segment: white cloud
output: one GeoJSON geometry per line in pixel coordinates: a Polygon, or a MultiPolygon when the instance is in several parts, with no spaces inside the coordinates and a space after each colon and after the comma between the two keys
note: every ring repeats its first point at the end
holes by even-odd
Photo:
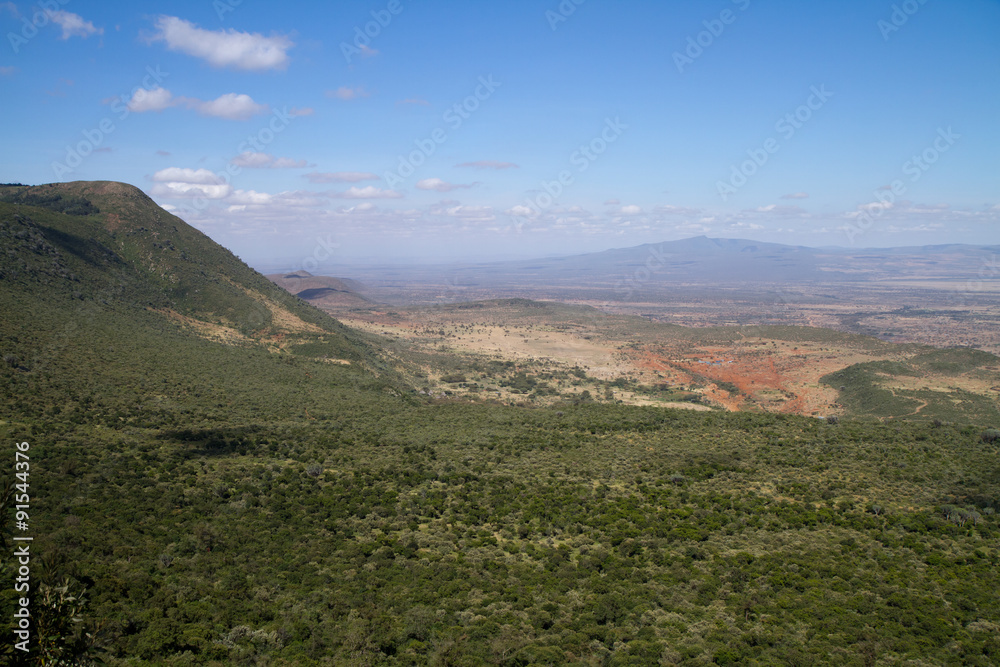
{"type": "Polygon", "coordinates": [[[271,165],[271,168],[281,169],[282,168],[304,168],[316,165],[311,165],[305,160],[296,160],[289,158],[282,157],[280,158],[276,158],[271,165]]]}
{"type": "Polygon", "coordinates": [[[890,202],[877,201],[857,206],[858,211],[853,214],[858,215],[862,212],[880,212],[894,208],[894,203],[890,202]]]}
{"type": "Polygon", "coordinates": [[[159,112],[178,103],[173,97],[170,91],[161,87],[157,87],[151,90],[140,88],[134,93],[132,98],[127,103],[127,107],[130,111],[138,113],[151,112],[159,112]]]}
{"type": "Polygon", "coordinates": [[[794,193],[788,194],[781,196],[781,199],[804,199],[809,198],[809,194],[804,192],[798,192],[794,193]]]}
{"type": "Polygon", "coordinates": [[[304,168],[310,166],[305,160],[294,160],[290,158],[277,158],[271,154],[259,152],[247,151],[233,158],[230,162],[234,165],[245,168],[270,168],[274,169],[287,168],[304,168]]]}
{"type": "Polygon", "coordinates": [[[266,193],[257,192],[253,190],[237,190],[226,200],[233,205],[262,205],[267,204],[273,201],[274,195],[266,193]]]}
{"type": "Polygon", "coordinates": [[[189,198],[222,199],[228,196],[232,192],[232,188],[221,178],[209,170],[169,167],[154,173],[151,178],[156,184],[151,191],[151,195],[169,198],[189,198]]]}
{"type": "Polygon", "coordinates": [[[152,180],[156,182],[177,182],[193,184],[206,184],[211,185],[220,184],[224,182],[221,178],[211,171],[207,169],[195,169],[174,167],[170,167],[158,171],[152,176],[152,180]]]}
{"type": "Polygon", "coordinates": [[[249,95],[232,93],[225,94],[214,100],[208,101],[182,96],[176,97],[168,90],[160,87],[149,90],[139,88],[126,104],[129,110],[137,113],[162,111],[167,108],[182,105],[195,110],[202,115],[232,120],[245,120],[254,115],[265,113],[270,109],[267,105],[257,104],[249,95]]]}
{"type": "Polygon", "coordinates": [[[365,58],[369,57],[373,57],[381,53],[376,49],[371,48],[367,45],[361,45],[359,49],[360,51],[360,55],[365,58]]]}
{"type": "Polygon", "coordinates": [[[637,215],[642,213],[642,208],[636,205],[627,205],[621,207],[620,212],[624,215],[637,215]]]}
{"type": "Polygon", "coordinates": [[[213,200],[226,198],[232,191],[231,186],[226,184],[212,185],[177,182],[156,183],[150,192],[154,196],[170,198],[201,198],[213,200]]]}
{"type": "Polygon", "coordinates": [[[418,189],[442,192],[449,192],[456,189],[465,189],[473,186],[469,184],[451,184],[439,178],[427,178],[420,180],[415,184],[418,189]]]}
{"type": "Polygon", "coordinates": [[[270,166],[275,160],[274,156],[267,153],[247,151],[231,159],[230,162],[234,165],[245,168],[265,168],[270,166]]]}
{"type": "Polygon", "coordinates": [[[702,212],[698,209],[689,208],[670,205],[661,205],[654,208],[654,212],[658,214],[669,215],[693,216],[698,215],[702,212]]]}
{"type": "Polygon", "coordinates": [[[203,101],[191,99],[186,101],[202,115],[233,120],[245,120],[255,115],[266,113],[269,109],[267,105],[256,104],[250,96],[245,94],[227,93],[212,101],[203,101]]]}
{"type": "Polygon", "coordinates": [[[346,192],[329,193],[331,197],[345,199],[379,199],[402,198],[403,195],[393,190],[380,189],[373,186],[367,186],[362,188],[354,187],[349,188],[346,192]]]}
{"type": "Polygon", "coordinates": [[[757,213],[768,213],[772,215],[791,215],[808,216],[809,212],[800,206],[779,206],[776,204],[769,204],[766,206],[760,206],[754,209],[757,213]]]}
{"type": "Polygon", "coordinates": [[[362,87],[353,88],[342,86],[335,90],[330,90],[326,92],[327,97],[331,97],[347,101],[363,97],[368,97],[369,93],[362,87]]]}
{"type": "Polygon", "coordinates": [[[533,217],[537,215],[537,211],[530,207],[522,205],[516,205],[504,212],[507,214],[518,217],[533,217]]]}
{"type": "Polygon", "coordinates": [[[765,213],[773,215],[808,215],[808,212],[804,209],[798,206],[781,206],[774,204],[770,204],[753,209],[753,212],[760,213],[765,213]]]}
{"type": "Polygon", "coordinates": [[[269,37],[256,33],[239,32],[233,29],[216,31],[204,30],[189,22],[177,17],[161,16],[156,21],[157,32],[150,41],[164,41],[169,49],[202,59],[216,67],[227,67],[245,70],[285,69],[290,61],[287,51],[295,44],[289,39],[281,35],[269,37]]]}
{"type": "Polygon", "coordinates": [[[85,38],[93,34],[103,34],[103,29],[98,29],[90,21],[86,21],[79,15],[61,10],[56,11],[46,10],[46,14],[51,20],[62,28],[62,32],[61,39],[65,40],[72,36],[77,36],[85,38]]]}
{"type": "Polygon", "coordinates": [[[496,219],[493,208],[489,206],[472,206],[462,205],[457,202],[450,201],[448,202],[441,202],[437,205],[431,206],[428,212],[433,215],[459,219],[469,222],[475,221],[482,222],[488,222],[496,219]]]}
{"type": "Polygon", "coordinates": [[[500,170],[512,168],[519,168],[519,165],[514,163],[491,160],[481,160],[479,161],[467,162],[455,165],[458,167],[464,167],[482,169],[489,169],[500,170]]]}
{"type": "Polygon", "coordinates": [[[309,116],[314,114],[314,109],[310,107],[300,108],[294,107],[287,113],[291,117],[300,117],[309,116]]]}
{"type": "Polygon", "coordinates": [[[374,173],[366,172],[340,172],[330,173],[312,172],[303,176],[311,182],[316,183],[349,182],[354,183],[369,180],[378,180],[381,178],[374,173]]]}

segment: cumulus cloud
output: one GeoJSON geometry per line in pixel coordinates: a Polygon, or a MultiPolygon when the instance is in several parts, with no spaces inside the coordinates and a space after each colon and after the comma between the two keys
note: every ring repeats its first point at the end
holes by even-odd
{"type": "Polygon", "coordinates": [[[192,106],[202,115],[233,120],[245,120],[255,115],[266,113],[268,109],[267,105],[257,104],[250,96],[243,94],[227,93],[214,100],[208,101],[192,100],[192,106]]]}
{"type": "Polygon", "coordinates": [[[362,188],[356,187],[352,187],[343,192],[329,193],[331,197],[345,199],[389,199],[402,198],[403,195],[393,190],[377,188],[373,186],[367,186],[362,188]]]}
{"type": "Polygon", "coordinates": [[[418,189],[442,192],[449,192],[453,190],[470,188],[473,184],[451,184],[439,178],[428,178],[420,180],[415,184],[418,189]]]}
{"type": "Polygon", "coordinates": [[[435,215],[458,219],[468,222],[488,222],[496,219],[493,208],[489,206],[471,206],[458,204],[457,202],[442,202],[441,204],[431,207],[429,213],[435,215]]]}
{"type": "Polygon", "coordinates": [[[492,160],[481,160],[479,161],[467,162],[455,165],[458,167],[462,167],[484,169],[489,169],[500,170],[512,168],[519,168],[519,165],[509,162],[504,162],[492,160]]]}
{"type": "Polygon", "coordinates": [[[292,107],[288,113],[289,117],[299,117],[310,116],[314,114],[314,109],[310,107],[300,108],[296,107],[292,107]]]}
{"type": "Polygon", "coordinates": [[[138,113],[151,112],[159,112],[165,109],[178,104],[170,91],[161,87],[157,87],[150,90],[139,88],[133,95],[126,105],[129,111],[138,113]]]}
{"type": "Polygon", "coordinates": [[[248,151],[233,158],[230,162],[237,166],[247,168],[270,168],[274,169],[287,168],[304,168],[310,166],[306,160],[294,160],[290,158],[281,157],[279,158],[267,153],[248,151]]]}
{"type": "Polygon", "coordinates": [[[103,34],[103,29],[96,28],[92,22],[84,20],[81,16],[73,13],[61,10],[56,11],[46,10],[46,15],[62,29],[61,39],[65,40],[72,36],[78,36],[84,38],[94,34],[103,34]]]}
{"type": "Polygon", "coordinates": [[[151,178],[156,184],[151,191],[151,195],[171,198],[189,198],[222,199],[231,194],[232,188],[222,179],[210,170],[171,167],[155,172],[151,178]]]}
{"type": "Polygon", "coordinates": [[[156,112],[175,106],[184,106],[195,110],[202,115],[232,120],[245,120],[255,115],[265,113],[269,110],[268,106],[256,103],[249,95],[232,93],[225,94],[214,100],[205,101],[194,98],[180,96],[176,97],[168,90],[160,87],[149,90],[140,88],[127,103],[127,108],[135,113],[156,112]]]}
{"type": "Polygon", "coordinates": [[[180,182],[192,184],[218,184],[223,182],[216,174],[207,169],[196,169],[173,167],[169,167],[158,171],[152,177],[153,182],[180,182]]]}
{"type": "Polygon", "coordinates": [[[344,182],[355,183],[367,180],[378,180],[381,178],[375,174],[368,172],[333,172],[335,173],[312,172],[303,176],[313,183],[325,183],[344,182]]]}
{"type": "Polygon", "coordinates": [[[621,207],[620,212],[624,215],[637,215],[642,213],[642,208],[636,205],[626,205],[621,207]]]}
{"type": "Polygon", "coordinates": [[[784,195],[779,198],[783,199],[804,199],[809,198],[809,194],[804,192],[795,192],[797,193],[792,193],[784,195]]]}
{"type": "Polygon", "coordinates": [[[337,98],[341,100],[348,101],[363,97],[368,97],[369,93],[362,87],[353,88],[345,86],[342,86],[335,90],[330,90],[326,92],[327,97],[337,98]]]}
{"type": "Polygon", "coordinates": [[[757,207],[753,212],[764,213],[775,215],[806,215],[808,212],[804,209],[798,206],[781,206],[774,204],[764,205],[766,206],[757,207]]]}
{"type": "Polygon", "coordinates": [[[880,212],[894,208],[894,203],[890,202],[877,201],[859,205],[853,215],[859,215],[863,212],[871,213],[874,212],[880,212]]]}
{"type": "Polygon", "coordinates": [[[504,212],[508,215],[518,217],[534,217],[538,215],[538,212],[534,208],[523,205],[516,205],[504,212]]]}
{"type": "Polygon", "coordinates": [[[654,208],[654,213],[662,215],[696,216],[700,214],[702,210],[690,208],[674,206],[672,205],[659,205],[654,208]]]}
{"type": "Polygon", "coordinates": [[[281,35],[266,37],[258,33],[239,32],[233,29],[213,31],[201,29],[192,23],[173,16],[160,16],[156,23],[157,31],[150,41],[164,41],[169,49],[202,59],[214,66],[246,70],[256,70],[285,69],[290,61],[287,51],[295,44],[289,39],[281,35]]]}

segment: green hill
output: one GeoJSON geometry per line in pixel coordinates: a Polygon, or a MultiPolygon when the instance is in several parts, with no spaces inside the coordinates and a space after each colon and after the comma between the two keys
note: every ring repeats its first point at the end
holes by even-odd
{"type": "Polygon", "coordinates": [[[898,362],[880,361],[856,364],[825,376],[820,381],[839,390],[839,399],[849,414],[857,417],[899,418],[915,420],[968,421],[981,424],[1000,423],[1000,358],[984,351],[965,348],[929,350],[898,362]]]}
{"type": "MultiPolygon", "coordinates": [[[[131,187],[113,182],[0,188],[0,354],[0,427],[10,485],[0,493],[3,522],[0,656],[8,664],[217,665],[303,665],[996,664],[1000,649],[995,591],[1000,587],[1000,452],[991,433],[963,424],[821,420],[783,415],[703,413],[592,403],[538,409],[467,402],[420,403],[387,365],[386,342],[361,336],[281,290],[131,187]],[[31,536],[28,592],[15,591],[14,537],[31,536]],[[29,653],[15,648],[19,598],[30,600],[29,653]]],[[[970,373],[981,361],[949,353],[925,363],[970,373]]],[[[511,308],[528,318],[536,306],[512,301],[511,308]]]]}
{"type": "MultiPolygon", "coordinates": [[[[84,280],[84,298],[94,298],[113,288],[119,297],[150,306],[173,309],[184,315],[231,327],[245,333],[261,333],[279,327],[274,318],[282,310],[308,324],[336,331],[338,325],[333,319],[287,294],[199,231],[165,211],[134,186],[112,182],[77,182],[31,187],[0,187],[0,201],[7,203],[0,211],[9,222],[8,237],[31,236],[35,243],[47,243],[47,257],[26,243],[9,243],[8,253],[14,252],[24,268],[54,278],[53,271],[69,272],[84,280]],[[105,280],[111,271],[119,284],[112,286],[105,280]]],[[[74,280],[62,285],[72,290],[74,280]]]]}

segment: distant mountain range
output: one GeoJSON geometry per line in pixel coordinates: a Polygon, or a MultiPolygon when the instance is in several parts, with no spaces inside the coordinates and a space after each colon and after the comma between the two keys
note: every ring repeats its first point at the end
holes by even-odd
{"type": "Polygon", "coordinates": [[[683,284],[824,282],[858,282],[884,280],[970,280],[982,276],[984,267],[993,267],[993,277],[1000,277],[996,270],[1000,246],[981,246],[958,244],[870,249],[833,247],[814,248],[740,239],[697,237],[564,257],[430,267],[374,267],[354,274],[364,281],[431,278],[457,273],[481,286],[542,285],[560,286],[581,285],[628,288],[683,284]]]}
{"type": "Polygon", "coordinates": [[[976,275],[983,259],[1000,252],[1000,246],[977,246],[957,244],[877,249],[815,248],[744,240],[699,237],[554,259],[490,264],[481,267],[492,273],[512,272],[546,279],[559,278],[579,281],[593,275],[604,281],[611,277],[640,282],[723,282],[852,281],[894,278],[955,279],[976,275]]]}

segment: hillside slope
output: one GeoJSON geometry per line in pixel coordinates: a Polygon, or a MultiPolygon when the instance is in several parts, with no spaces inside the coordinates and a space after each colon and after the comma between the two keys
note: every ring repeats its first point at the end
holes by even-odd
{"type": "MultiPolygon", "coordinates": [[[[123,289],[135,288],[156,307],[173,309],[182,315],[256,334],[317,327],[345,333],[335,320],[279,289],[223,247],[158,206],[136,187],[117,182],[77,182],[29,187],[0,187],[0,200],[9,204],[2,210],[7,218],[19,213],[30,221],[40,213],[30,211],[40,206],[56,215],[43,215],[37,223],[39,234],[69,261],[74,255],[95,269],[114,272],[123,289]]],[[[96,282],[108,278],[83,269],[81,276],[92,275],[96,282]]],[[[100,290],[108,287],[91,281],[90,287],[100,290]]]]}
{"type": "Polygon", "coordinates": [[[41,397],[51,410],[76,409],[81,415],[103,403],[105,412],[137,418],[151,408],[149,390],[170,406],[186,405],[197,414],[217,413],[214,418],[227,418],[219,411],[206,410],[205,396],[216,390],[227,395],[216,402],[226,406],[243,395],[248,411],[272,402],[293,411],[307,410],[315,398],[293,408],[301,392],[288,392],[290,364],[317,359],[327,385],[387,382],[404,391],[370,342],[321,311],[283,291],[200,232],[160,208],[136,188],[120,183],[101,182],[0,189],[0,230],[0,251],[5,260],[0,269],[0,351],[7,380],[0,392],[9,414],[35,414],[41,397]],[[206,392],[192,390],[200,382],[206,392]]]}

